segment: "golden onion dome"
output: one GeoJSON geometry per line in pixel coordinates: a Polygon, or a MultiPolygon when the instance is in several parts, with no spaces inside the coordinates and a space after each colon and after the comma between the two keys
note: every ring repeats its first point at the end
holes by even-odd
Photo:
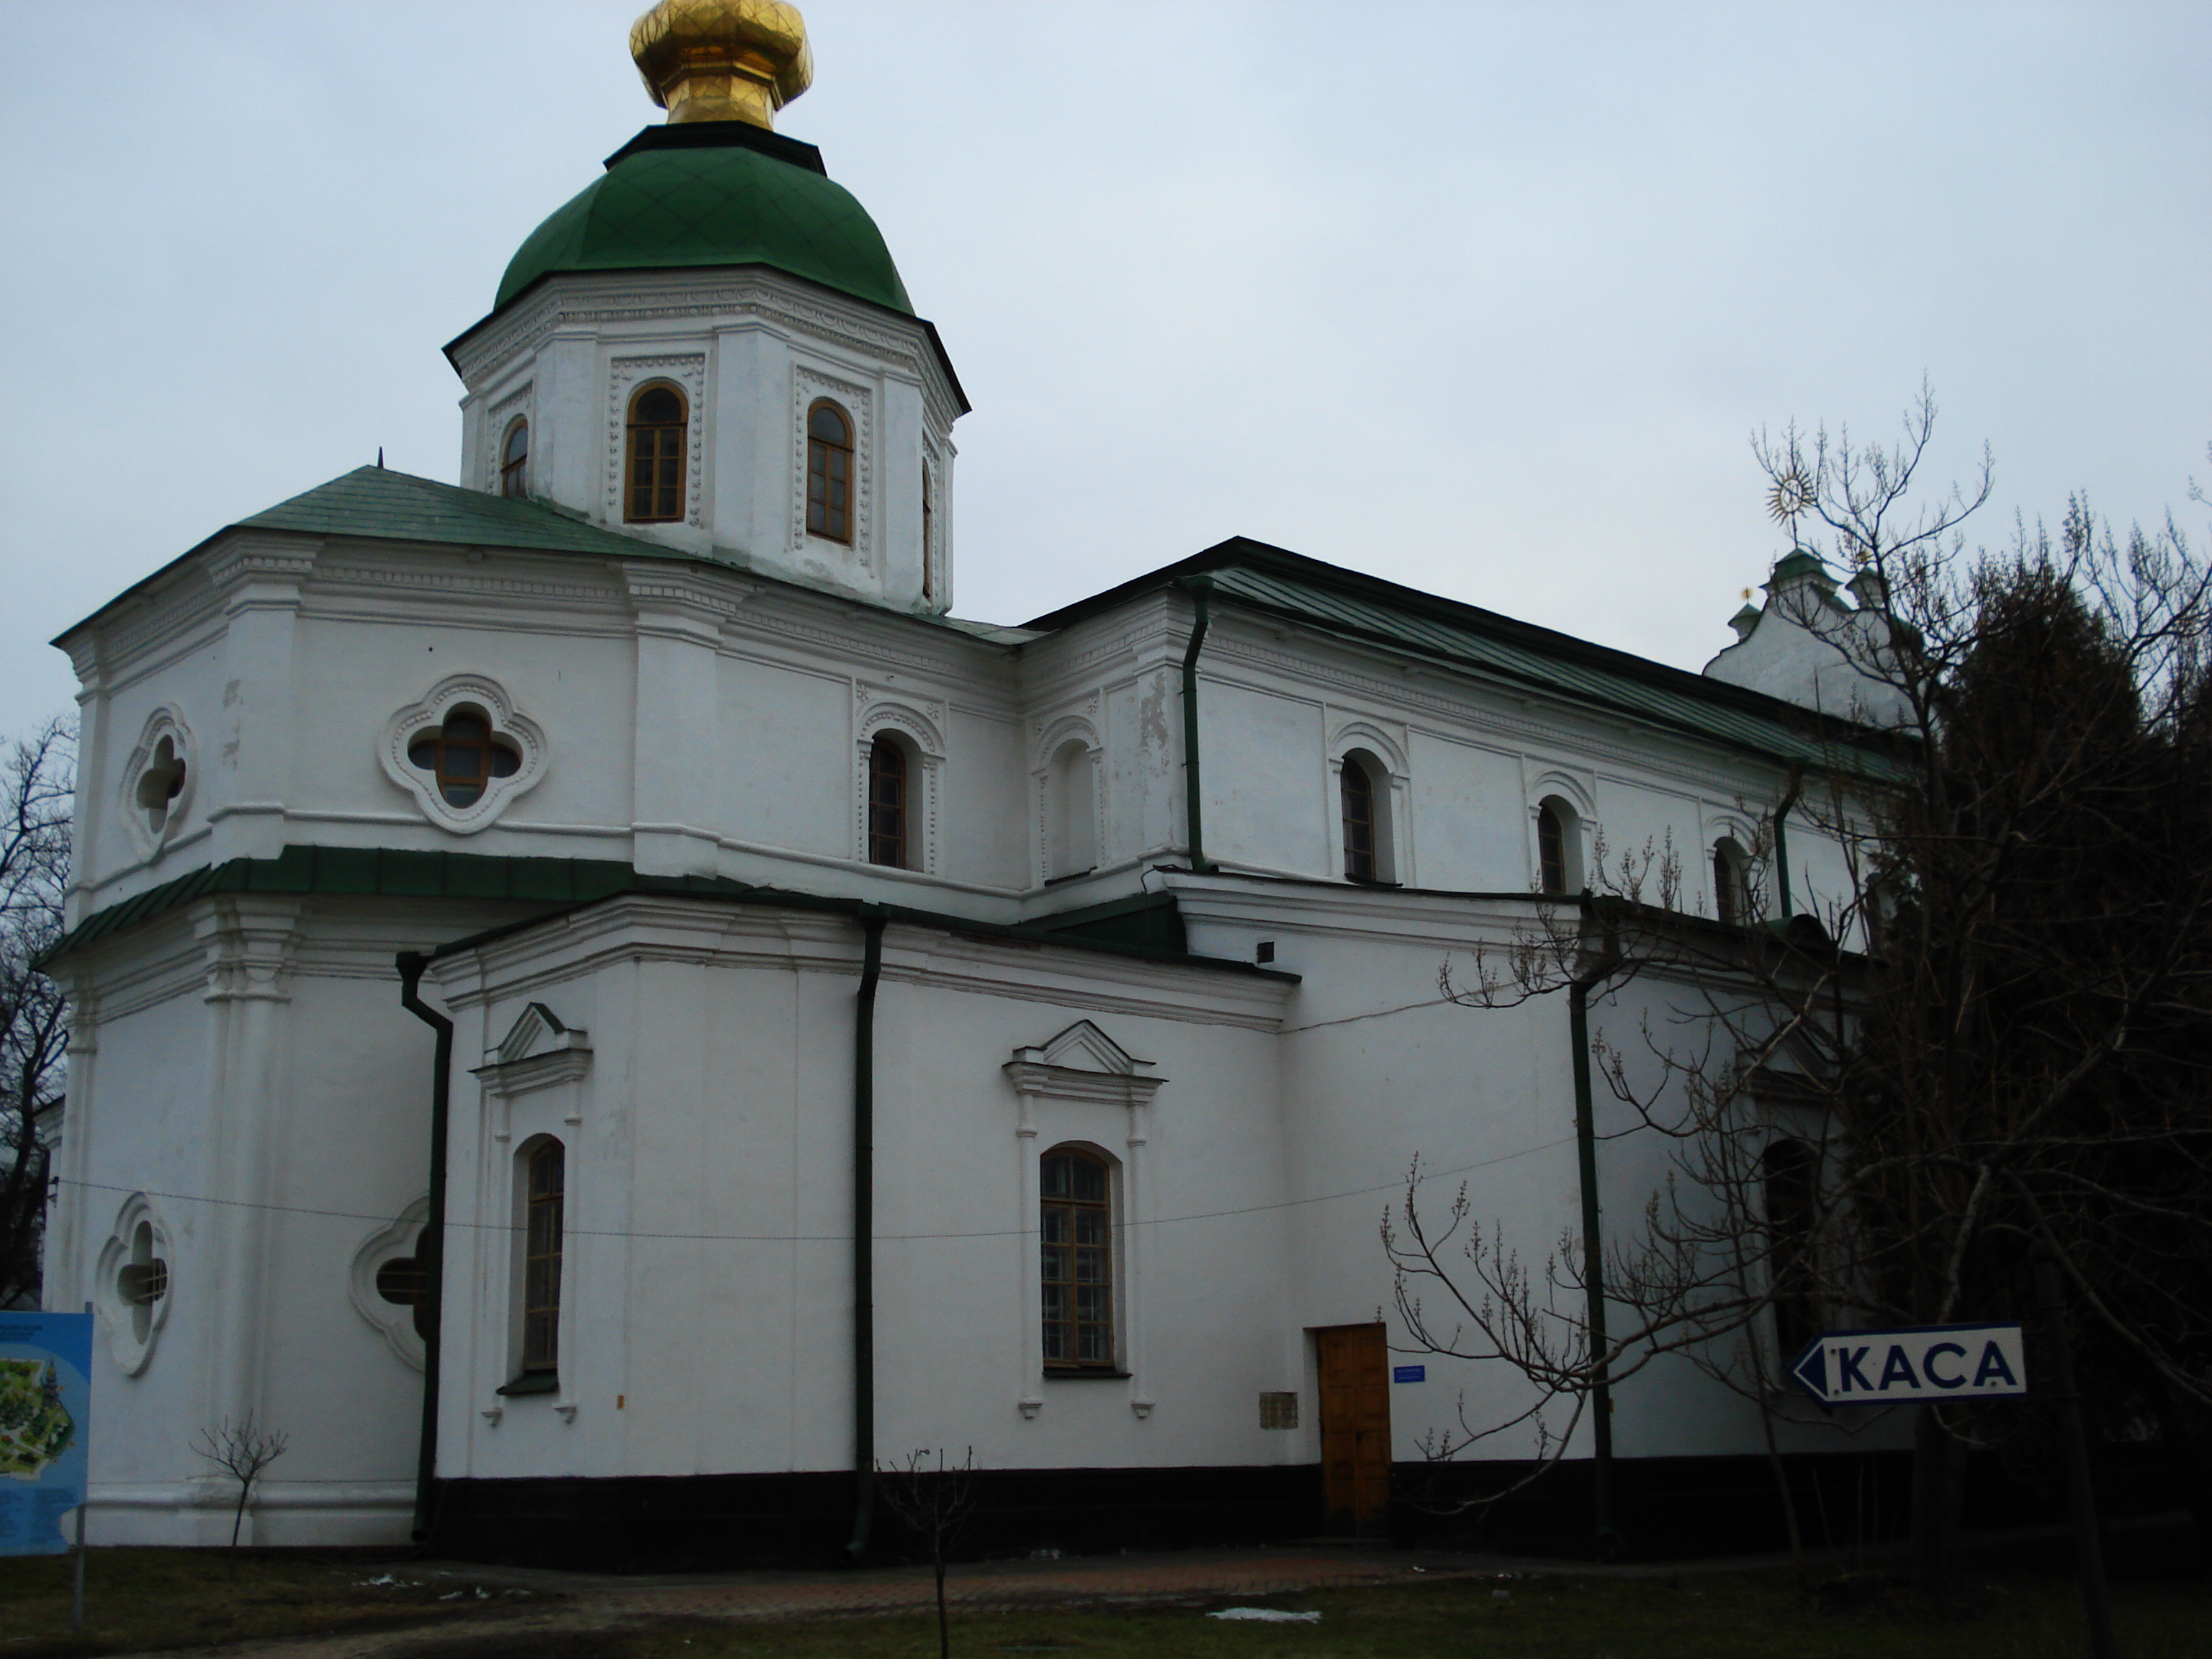
{"type": "Polygon", "coordinates": [[[654,102],[667,110],[669,124],[736,120],[772,130],[775,112],[805,91],[812,81],[812,62],[800,11],[783,0],[660,0],[632,26],[629,49],[654,102]]]}

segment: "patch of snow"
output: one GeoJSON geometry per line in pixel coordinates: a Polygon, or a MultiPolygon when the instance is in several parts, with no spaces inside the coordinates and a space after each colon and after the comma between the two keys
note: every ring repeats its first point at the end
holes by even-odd
{"type": "Polygon", "coordinates": [[[1207,1618],[1224,1620],[1243,1621],[1318,1623],[1322,1614],[1318,1611],[1297,1612],[1278,1609],[1254,1607],[1233,1607],[1206,1613],[1207,1618]]]}

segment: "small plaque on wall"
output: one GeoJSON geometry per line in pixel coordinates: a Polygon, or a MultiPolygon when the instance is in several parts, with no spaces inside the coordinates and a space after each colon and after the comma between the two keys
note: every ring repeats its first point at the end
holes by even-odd
{"type": "Polygon", "coordinates": [[[1294,1392],[1263,1392],[1259,1395],[1260,1425],[1264,1430],[1293,1430],[1298,1426],[1298,1395],[1294,1392]]]}

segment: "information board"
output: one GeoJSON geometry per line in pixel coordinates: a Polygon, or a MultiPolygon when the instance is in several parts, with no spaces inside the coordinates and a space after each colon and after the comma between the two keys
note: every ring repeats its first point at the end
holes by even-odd
{"type": "Polygon", "coordinates": [[[92,1315],[0,1311],[0,1555],[65,1553],[72,1546],[62,1522],[83,1501],[88,1471],[89,1376],[94,1322],[92,1315]]]}

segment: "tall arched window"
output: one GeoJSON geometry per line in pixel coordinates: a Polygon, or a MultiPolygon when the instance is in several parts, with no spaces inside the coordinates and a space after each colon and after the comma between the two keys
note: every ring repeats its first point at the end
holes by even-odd
{"type": "Polygon", "coordinates": [[[409,763],[434,775],[441,798],[451,806],[465,807],[474,805],[493,778],[511,776],[520,769],[520,756],[513,746],[493,734],[489,718],[479,709],[464,707],[449,713],[439,731],[424,734],[409,745],[409,763]]]}
{"type": "Polygon", "coordinates": [[[870,744],[868,763],[867,856],[872,864],[908,868],[909,842],[908,768],[907,751],[895,738],[879,733],[870,744]]]}
{"type": "Polygon", "coordinates": [[[502,445],[500,468],[500,494],[504,497],[521,497],[526,495],[529,432],[527,420],[518,418],[509,425],[502,445]]]}
{"type": "Polygon", "coordinates": [[[1060,746],[1052,757],[1048,779],[1048,877],[1054,878],[1083,873],[1096,866],[1096,769],[1090,749],[1081,739],[1072,739],[1060,746]]]}
{"type": "Polygon", "coordinates": [[[1112,1369],[1115,1364],[1111,1166],[1102,1154],[1084,1148],[1062,1146],[1044,1154],[1040,1168],[1040,1216],[1042,1358],[1048,1370],[1112,1369]]]}
{"type": "Polygon", "coordinates": [[[640,389],[632,398],[629,415],[624,520],[635,523],[680,521],[684,516],[684,467],[687,412],[683,394],[672,386],[656,383],[640,389]]]}
{"type": "Polygon", "coordinates": [[[1376,797],[1376,782],[1365,764],[1358,757],[1346,755],[1340,766],[1340,802],[1346,878],[1356,882],[1370,882],[1379,879],[1376,797]]]}
{"type": "Polygon", "coordinates": [[[837,404],[825,399],[816,402],[808,411],[808,488],[807,526],[809,533],[840,542],[851,543],[850,503],[854,453],[853,431],[848,416],[837,404]]]}
{"type": "Polygon", "coordinates": [[[1715,844],[1712,854],[1712,873],[1717,918],[1725,925],[1741,925],[1752,920],[1747,859],[1741,846],[1731,837],[1723,837],[1715,844]]]}
{"type": "Polygon", "coordinates": [[[524,1254],[520,1373],[526,1377],[557,1371],[565,1201],[565,1151],[561,1142],[549,1139],[527,1150],[525,1156],[524,1254]]]}
{"type": "Polygon", "coordinates": [[[1769,1257],[1769,1278],[1778,1358],[1785,1367],[1820,1331],[1821,1324],[1814,1249],[1814,1231],[1818,1206],[1818,1159],[1813,1150],[1800,1140],[1784,1139],[1770,1143],[1761,1158],[1769,1257]]]}
{"type": "Polygon", "coordinates": [[[933,592],[933,571],[934,525],[933,478],[932,471],[926,463],[922,470],[921,595],[926,604],[932,599],[933,592]]]}
{"type": "Polygon", "coordinates": [[[1571,808],[1554,796],[1540,802],[1537,813],[1537,836],[1540,890],[1545,893],[1565,895],[1576,890],[1579,885],[1579,851],[1576,817],[1571,808]]]}

